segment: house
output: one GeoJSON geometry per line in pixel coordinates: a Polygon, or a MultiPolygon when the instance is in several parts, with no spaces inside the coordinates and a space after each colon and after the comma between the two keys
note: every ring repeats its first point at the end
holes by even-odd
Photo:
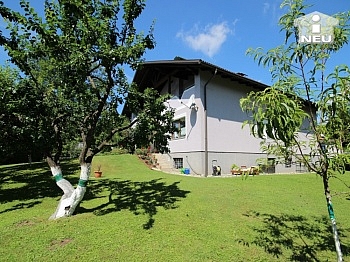
{"type": "MultiPolygon", "coordinates": [[[[172,134],[172,138],[169,142],[170,153],[165,156],[175,169],[188,168],[191,174],[207,176],[212,174],[212,167],[216,165],[220,166],[223,174],[229,174],[232,164],[249,167],[257,165],[257,159],[268,158],[266,154],[261,151],[260,144],[261,140],[252,136],[248,126],[242,128],[242,124],[248,117],[240,107],[240,99],[252,91],[263,90],[269,86],[248,78],[243,73],[234,73],[200,59],[186,60],[178,57],[173,60],[149,61],[144,63],[142,67],[136,72],[133,80],[141,88],[152,87],[158,90],[160,94],[169,93],[173,96],[168,102],[175,110],[174,123],[178,131],[172,134]]],[[[275,162],[275,157],[268,157],[271,164],[270,172],[295,172],[297,167],[279,164],[275,162]]]]}

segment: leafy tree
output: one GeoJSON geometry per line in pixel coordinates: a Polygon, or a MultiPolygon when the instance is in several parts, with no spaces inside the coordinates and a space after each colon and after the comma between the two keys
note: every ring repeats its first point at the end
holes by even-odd
{"type": "Polygon", "coordinates": [[[348,159],[350,103],[349,97],[350,69],[347,65],[340,65],[331,70],[326,65],[332,54],[340,50],[349,41],[349,12],[334,15],[339,21],[339,26],[334,29],[334,42],[325,44],[310,44],[298,43],[298,30],[294,23],[295,19],[305,15],[304,10],[309,7],[301,0],[285,0],[280,7],[288,7],[288,12],[279,19],[280,30],[285,32],[285,43],[275,48],[269,50],[265,53],[261,48],[246,50],[260,65],[269,66],[274,84],[269,88],[260,92],[252,92],[245,98],[241,99],[241,108],[253,117],[244,124],[249,124],[253,135],[265,140],[263,147],[268,153],[282,156],[283,160],[292,158],[302,162],[311,171],[319,175],[322,179],[328,212],[332,225],[338,261],[342,261],[342,255],[330,192],[329,179],[343,173],[348,159]]]}
{"type": "Polygon", "coordinates": [[[26,80],[20,77],[19,71],[8,66],[0,67],[0,83],[1,87],[0,92],[0,124],[1,128],[0,137],[0,163],[12,163],[28,161],[28,155],[34,160],[40,159],[39,147],[40,143],[39,138],[34,136],[33,128],[35,128],[35,122],[33,116],[39,112],[39,108],[35,98],[36,97],[35,90],[28,88],[28,84],[26,80]]]}
{"type": "Polygon", "coordinates": [[[145,0],[107,0],[103,1],[93,0],[45,0],[44,17],[39,16],[26,0],[21,0],[22,13],[9,10],[0,0],[0,14],[8,22],[7,31],[0,35],[0,43],[5,49],[13,62],[28,79],[31,88],[35,89],[37,94],[36,98],[42,108],[42,113],[35,117],[38,124],[38,134],[45,142],[45,155],[55,181],[64,193],[55,213],[50,218],[56,218],[72,215],[85,193],[93,158],[117,135],[128,130],[128,140],[139,145],[152,143],[159,144],[160,150],[166,150],[167,131],[171,129],[172,111],[166,108],[163,102],[167,97],[158,95],[154,90],[146,89],[143,93],[133,84],[128,83],[124,70],[125,66],[135,69],[142,65],[142,57],[146,50],[154,48],[153,26],[150,27],[148,34],[137,32],[134,23],[145,7],[145,0]],[[79,183],[75,189],[63,176],[59,160],[65,147],[71,147],[70,141],[74,140],[80,136],[82,147],[79,157],[81,171],[79,183]],[[139,116],[131,122],[118,113],[117,106],[124,103],[127,96],[130,107],[139,116]]]}

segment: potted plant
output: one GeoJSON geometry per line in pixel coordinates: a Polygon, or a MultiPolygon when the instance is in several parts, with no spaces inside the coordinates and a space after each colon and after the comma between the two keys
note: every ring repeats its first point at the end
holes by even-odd
{"type": "Polygon", "coordinates": [[[96,178],[101,177],[102,176],[101,165],[98,165],[97,168],[98,169],[94,171],[94,174],[96,178]]]}
{"type": "Polygon", "coordinates": [[[250,175],[251,173],[254,177],[254,175],[259,175],[260,171],[260,167],[258,166],[252,166],[250,169],[250,175]]]}
{"type": "Polygon", "coordinates": [[[231,169],[231,174],[234,175],[238,175],[236,174],[240,175],[241,173],[240,167],[235,164],[232,164],[231,169]]]}

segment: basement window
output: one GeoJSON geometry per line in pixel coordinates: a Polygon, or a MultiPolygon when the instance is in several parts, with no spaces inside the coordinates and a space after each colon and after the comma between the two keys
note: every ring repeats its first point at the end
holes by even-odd
{"type": "Polygon", "coordinates": [[[180,169],[183,168],[183,158],[173,158],[174,166],[176,169],[180,169]]]}
{"type": "Polygon", "coordinates": [[[173,124],[176,130],[173,134],[172,137],[174,139],[178,139],[187,137],[186,136],[186,124],[185,117],[181,118],[176,120],[174,120],[173,124]]]}

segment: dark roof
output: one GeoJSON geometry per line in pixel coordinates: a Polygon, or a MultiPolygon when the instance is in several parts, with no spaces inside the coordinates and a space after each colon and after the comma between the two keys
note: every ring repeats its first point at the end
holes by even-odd
{"type": "Polygon", "coordinates": [[[152,87],[157,88],[154,83],[158,83],[160,85],[167,80],[169,76],[173,76],[186,79],[188,75],[197,74],[199,70],[204,71],[211,71],[213,74],[217,69],[217,75],[218,75],[224,78],[228,78],[239,83],[247,85],[257,89],[262,90],[268,87],[268,86],[264,84],[246,77],[243,73],[235,73],[210,63],[204,61],[200,59],[183,59],[178,57],[173,60],[168,60],[148,61],[144,62],[140,68],[136,72],[134,77],[133,82],[137,83],[140,88],[152,87]]]}

